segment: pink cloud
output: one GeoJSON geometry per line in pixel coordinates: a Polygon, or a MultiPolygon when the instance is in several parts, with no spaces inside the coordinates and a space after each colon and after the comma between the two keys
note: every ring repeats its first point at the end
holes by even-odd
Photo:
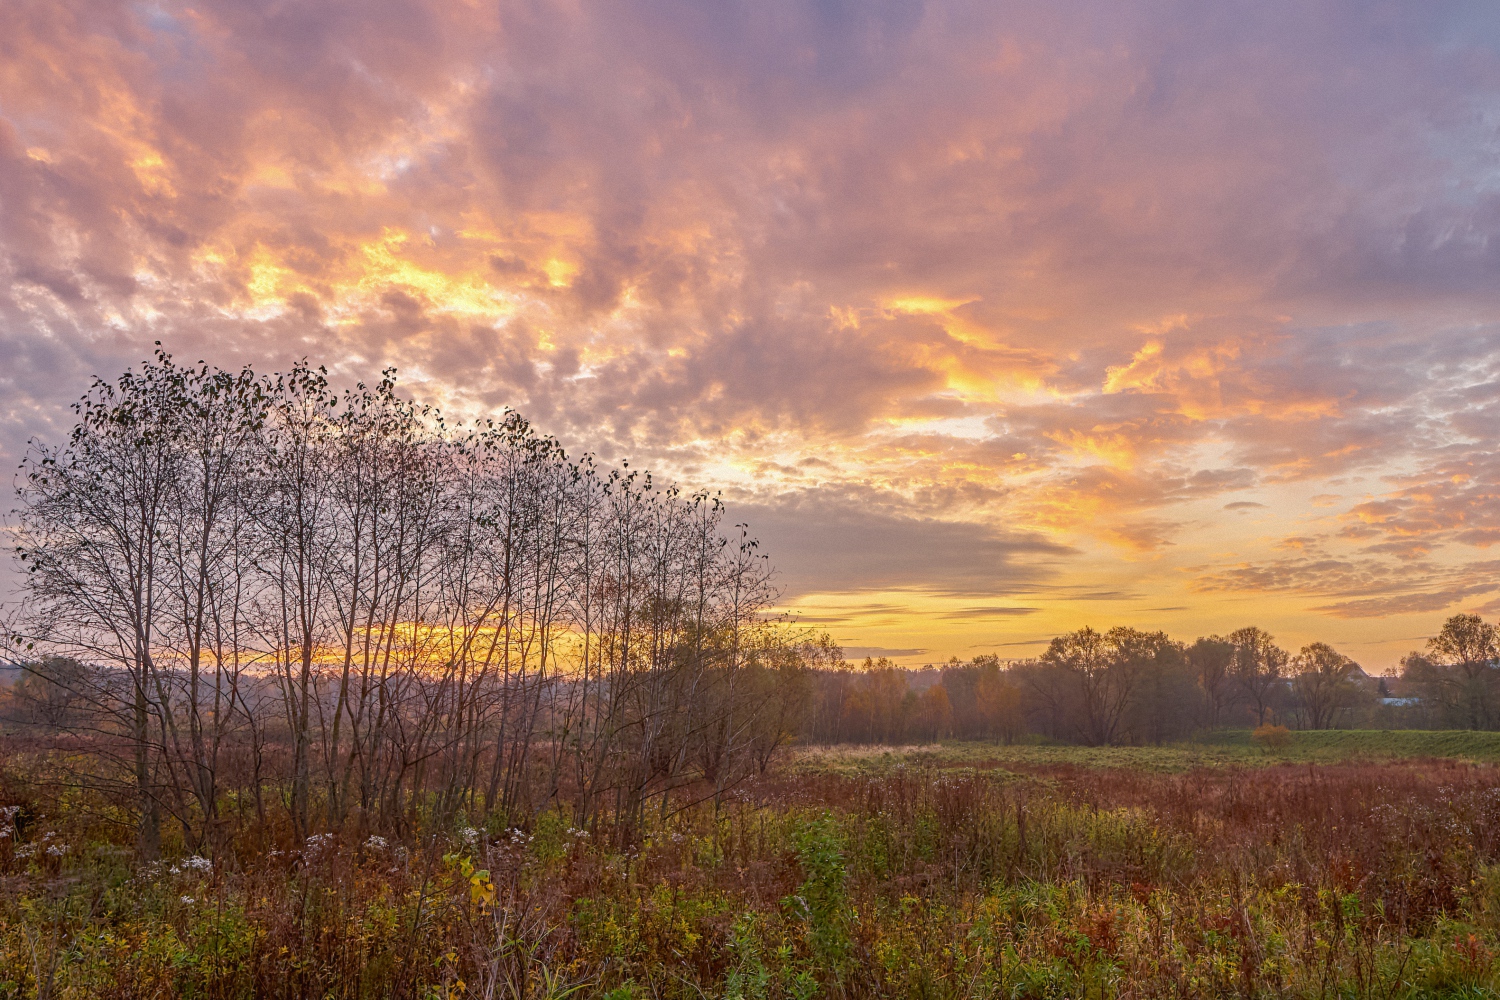
{"type": "MultiPolygon", "coordinates": [[[[417,390],[463,413],[516,404],[572,446],[653,463],[687,479],[731,480],[793,542],[780,491],[865,486],[902,498],[900,537],[942,539],[967,530],[985,546],[1034,536],[1077,565],[1150,552],[1212,588],[1352,595],[1415,566],[1453,567],[1499,539],[1491,446],[1500,362],[1500,189],[1492,182],[1500,17],[1468,5],[1089,3],[1062,17],[1053,3],[607,5],[518,2],[484,8],[435,0],[290,5],[226,0],[191,5],[21,0],[0,43],[0,455],[15,459],[30,434],[57,436],[88,376],[115,373],[161,339],[180,354],[275,367],[307,355],[351,379],[397,363],[417,390]],[[1350,497],[1262,537],[1254,526],[1274,488],[1350,497]],[[1223,529],[1243,562],[1202,563],[1197,502],[1237,511],[1223,529]],[[1276,539],[1315,536],[1329,558],[1287,564],[1276,539]]],[[[865,576],[964,592],[1011,586],[1010,571],[950,570],[893,555],[865,576]]],[[[1437,570],[1400,607],[1462,591],[1437,570]]],[[[1377,597],[1348,596],[1317,606],[1336,616],[1377,597]]]]}

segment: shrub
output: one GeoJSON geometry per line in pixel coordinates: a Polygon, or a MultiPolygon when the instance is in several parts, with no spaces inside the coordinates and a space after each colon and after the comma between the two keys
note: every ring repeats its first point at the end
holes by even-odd
{"type": "Polygon", "coordinates": [[[1252,741],[1256,746],[1272,751],[1284,749],[1292,743],[1292,734],[1288,728],[1280,725],[1263,724],[1253,730],[1251,737],[1252,741]]]}

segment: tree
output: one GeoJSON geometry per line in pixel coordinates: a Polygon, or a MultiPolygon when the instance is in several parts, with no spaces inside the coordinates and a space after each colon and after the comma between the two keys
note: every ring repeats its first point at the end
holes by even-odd
{"type": "Polygon", "coordinates": [[[973,688],[974,707],[979,719],[982,735],[989,738],[999,738],[1008,744],[1013,743],[1022,729],[1024,722],[1021,710],[1021,690],[1005,676],[1001,669],[998,657],[991,655],[974,658],[974,670],[977,675],[973,688]]]}
{"type": "Polygon", "coordinates": [[[124,374],[114,385],[99,379],[74,408],[79,420],[65,446],[35,445],[25,458],[19,496],[17,557],[27,572],[28,630],[33,640],[50,646],[55,654],[107,664],[121,671],[125,691],[113,691],[109,674],[98,675],[106,682],[92,699],[100,711],[101,736],[120,737],[127,742],[137,821],[137,848],[142,857],[155,858],[160,852],[162,739],[158,664],[167,620],[165,551],[174,489],[184,475],[182,440],[184,415],[178,378],[167,356],[158,353],[158,362],[124,374]]]}
{"type": "Polygon", "coordinates": [[[1195,673],[1203,699],[1207,727],[1217,729],[1223,720],[1224,710],[1230,698],[1236,657],[1236,645],[1224,636],[1199,637],[1186,651],[1187,661],[1195,673]]]}
{"type": "Polygon", "coordinates": [[[1233,671],[1234,679],[1249,701],[1256,716],[1257,725],[1264,725],[1285,685],[1285,676],[1290,657],[1286,651],[1275,644],[1273,636],[1258,627],[1248,627],[1234,631],[1228,638],[1235,648],[1233,671]]]}
{"type": "Polygon", "coordinates": [[[754,651],[749,659],[746,681],[754,693],[749,706],[750,751],[757,771],[763,774],[768,768],[776,751],[808,727],[815,699],[812,683],[813,672],[842,662],[842,651],[827,634],[823,634],[794,644],[772,643],[754,651]]]}
{"type": "Polygon", "coordinates": [[[1428,669],[1417,678],[1427,696],[1442,704],[1456,723],[1475,729],[1492,729],[1496,721],[1497,658],[1500,654],[1500,633],[1495,625],[1484,622],[1478,615],[1460,614],[1449,617],[1438,634],[1428,641],[1428,669]]]}
{"type": "Polygon", "coordinates": [[[1040,661],[1070,678],[1077,695],[1077,710],[1074,724],[1083,740],[1093,745],[1107,745],[1117,741],[1128,705],[1140,679],[1144,662],[1156,653],[1156,646],[1166,638],[1162,633],[1149,634],[1118,626],[1105,635],[1086,628],[1054,638],[1040,661]]]}
{"type": "Polygon", "coordinates": [[[916,721],[919,737],[926,742],[936,741],[949,735],[952,716],[951,704],[946,688],[939,682],[926,688],[917,698],[916,721]]]}
{"type": "Polygon", "coordinates": [[[1351,659],[1339,653],[1326,643],[1316,642],[1303,647],[1291,664],[1294,674],[1293,689],[1312,729],[1326,729],[1332,726],[1339,712],[1348,706],[1357,693],[1350,679],[1359,666],[1351,659]]]}
{"type": "Polygon", "coordinates": [[[266,585],[251,613],[264,648],[271,650],[275,676],[282,686],[282,708],[292,744],[291,817],[299,837],[311,833],[312,727],[316,701],[314,659],[335,635],[336,612],[330,601],[328,563],[338,557],[342,548],[334,532],[333,457],[330,443],[336,440],[333,398],[324,372],[300,364],[276,380],[266,431],[257,442],[258,450],[246,494],[254,498],[251,509],[256,523],[257,561],[266,585]]]}
{"type": "Polygon", "coordinates": [[[1113,636],[1117,659],[1135,673],[1135,683],[1126,720],[1132,739],[1158,744],[1188,735],[1197,724],[1200,716],[1199,691],[1182,645],[1169,639],[1164,632],[1142,632],[1132,629],[1113,629],[1106,635],[1113,636]]]}
{"type": "MultiPolygon", "coordinates": [[[[79,422],[65,445],[33,447],[18,494],[17,535],[28,595],[6,637],[39,656],[20,695],[94,786],[115,789],[136,815],[140,854],[157,854],[164,815],[177,821],[190,848],[216,840],[225,804],[253,802],[257,819],[267,819],[264,787],[278,792],[294,832],[451,822],[459,810],[520,823],[567,795],[578,825],[612,822],[622,844],[636,836],[645,808],[709,790],[719,798],[789,740],[807,707],[805,662],[839,660],[831,640],[802,645],[766,611],[775,598],[768,560],[743,524],[726,533],[719,499],[660,487],[638,471],[601,471],[588,456],[574,460],[515,413],[465,431],[396,392],[393,370],[376,385],[336,394],[323,371],[303,363],[272,379],[200,365],[183,369],[163,353],[113,382],[98,381],[78,405],[79,422]]],[[[873,727],[889,738],[905,733],[904,673],[880,664],[869,693],[900,680],[898,696],[871,698],[873,727]]]]}
{"type": "Polygon", "coordinates": [[[872,742],[898,742],[905,736],[908,718],[913,706],[908,700],[909,688],[905,672],[887,657],[873,658],[867,657],[863,662],[852,705],[858,725],[862,725],[863,739],[872,742]]]}
{"type": "Polygon", "coordinates": [[[52,727],[76,726],[87,713],[90,691],[97,687],[97,680],[91,676],[88,666],[71,657],[51,656],[40,661],[22,664],[20,677],[10,691],[10,716],[23,724],[52,727]]]}

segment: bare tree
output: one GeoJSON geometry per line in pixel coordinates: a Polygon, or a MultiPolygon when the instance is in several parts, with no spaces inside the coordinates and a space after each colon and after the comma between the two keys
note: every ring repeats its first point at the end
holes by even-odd
{"type": "Polygon", "coordinates": [[[1042,664],[1058,669],[1071,679],[1078,695],[1078,710],[1075,723],[1080,736],[1091,745],[1105,745],[1115,741],[1136,677],[1137,663],[1118,655],[1119,640],[1130,642],[1134,637],[1125,635],[1125,630],[1113,629],[1108,637],[1088,627],[1054,638],[1041,659],[1042,664]]]}
{"type": "Polygon", "coordinates": [[[636,838],[649,809],[722,794],[765,762],[791,731],[803,646],[765,612],[774,599],[768,562],[743,524],[723,531],[724,506],[709,494],[684,495],[630,469],[603,472],[587,457],[574,462],[515,413],[464,431],[397,393],[393,370],[375,384],[335,394],[324,371],[302,363],[272,379],[200,365],[183,369],[162,354],[114,383],[98,382],[79,405],[79,424],[66,446],[33,448],[19,498],[20,554],[30,574],[24,637],[44,653],[32,669],[50,676],[47,704],[89,718],[70,734],[97,765],[87,779],[132,790],[142,854],[157,853],[163,814],[176,818],[189,845],[218,841],[227,791],[267,822],[267,790],[282,798],[293,832],[450,821],[460,812],[527,824],[540,808],[560,804],[581,824],[612,823],[622,843],[636,838]],[[239,785],[225,786],[229,758],[239,785]]]}
{"type": "Polygon", "coordinates": [[[75,407],[79,419],[65,446],[34,445],[24,461],[18,516],[18,557],[27,571],[28,633],[56,651],[116,668],[125,682],[122,693],[106,672],[87,696],[96,709],[100,753],[115,756],[116,736],[128,746],[137,818],[137,848],[144,857],[156,857],[160,850],[161,803],[158,782],[163,747],[155,729],[162,709],[157,660],[165,637],[165,552],[174,487],[184,473],[178,386],[166,356],[123,375],[115,385],[99,380],[75,407]]]}
{"type": "Polygon", "coordinates": [[[163,653],[173,669],[156,671],[153,676],[170,789],[191,793],[192,805],[174,796],[175,812],[193,844],[218,830],[219,755],[236,720],[234,708],[245,668],[256,660],[247,643],[242,605],[251,568],[252,541],[243,469],[252,459],[266,416],[264,385],[251,371],[225,372],[208,367],[179,368],[163,353],[156,366],[177,391],[170,404],[176,426],[177,472],[169,488],[162,534],[163,653]]]}
{"type": "Polygon", "coordinates": [[[327,462],[335,402],[324,372],[300,364],[274,381],[272,404],[250,486],[258,537],[257,563],[266,583],[251,611],[262,642],[268,647],[276,678],[282,689],[281,706],[291,744],[290,812],[297,833],[304,837],[311,831],[311,726],[314,710],[314,661],[336,631],[329,607],[327,562],[336,554],[331,467],[327,462]]]}

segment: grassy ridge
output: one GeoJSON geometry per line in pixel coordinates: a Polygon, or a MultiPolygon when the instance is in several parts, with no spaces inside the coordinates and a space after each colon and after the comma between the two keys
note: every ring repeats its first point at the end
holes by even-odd
{"type": "Polygon", "coordinates": [[[1002,769],[1008,766],[1114,768],[1173,773],[1201,767],[1232,766],[1251,767],[1290,763],[1336,763],[1355,760],[1449,759],[1480,763],[1500,762],[1500,732],[1399,730],[1336,730],[1296,732],[1287,746],[1275,750],[1254,745],[1249,730],[1223,730],[1189,741],[1158,746],[1121,747],[953,742],[907,747],[863,746],[809,747],[796,751],[791,768],[802,772],[867,773],[877,774],[908,767],[1002,769]]]}

